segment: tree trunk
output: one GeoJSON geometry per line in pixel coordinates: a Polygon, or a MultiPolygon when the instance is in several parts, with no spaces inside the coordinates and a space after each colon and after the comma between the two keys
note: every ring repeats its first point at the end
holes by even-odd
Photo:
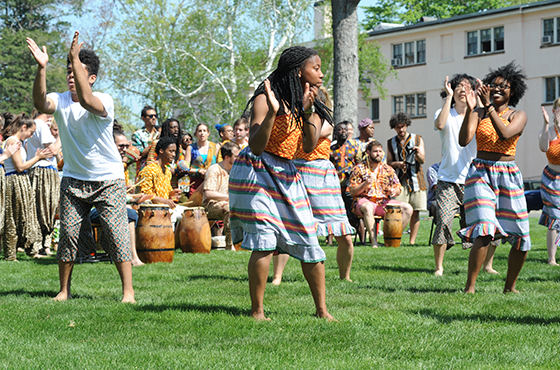
{"type": "Polygon", "coordinates": [[[334,50],[333,54],[334,60],[334,78],[333,83],[334,91],[333,95],[334,103],[334,118],[335,124],[344,120],[350,120],[357,131],[358,103],[359,69],[358,68],[358,32],[357,7],[360,0],[332,0],[333,34],[334,50]]]}

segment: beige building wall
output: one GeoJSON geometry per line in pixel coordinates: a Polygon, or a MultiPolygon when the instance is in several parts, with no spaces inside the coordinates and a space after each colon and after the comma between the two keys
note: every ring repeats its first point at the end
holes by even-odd
{"type": "MultiPolygon", "coordinates": [[[[466,73],[481,79],[488,71],[490,67],[495,68],[502,66],[513,60],[524,68],[528,78],[528,91],[515,109],[526,111],[528,118],[528,123],[519,141],[517,148],[516,161],[525,178],[540,176],[547,162],[545,155],[538,148],[538,135],[543,123],[541,106],[545,100],[544,77],[560,76],[560,43],[551,46],[541,47],[543,19],[560,17],[560,1],[548,1],[546,5],[535,7],[520,8],[491,14],[482,14],[476,17],[466,17],[440,23],[436,22],[427,23],[422,27],[408,27],[370,36],[369,40],[380,43],[383,54],[389,61],[392,57],[392,44],[426,39],[426,64],[396,68],[398,77],[384,84],[388,89],[387,99],[379,101],[380,120],[376,123],[375,138],[386,146],[387,140],[396,134],[389,126],[389,120],[393,112],[393,96],[426,92],[426,117],[413,118],[409,131],[419,134],[424,138],[426,150],[426,168],[441,159],[441,144],[439,134],[433,127],[434,113],[442,106],[443,102],[439,95],[442,90],[445,77],[458,73],[466,73]],[[473,56],[467,56],[467,32],[493,27],[504,26],[504,51],[473,56]]],[[[359,103],[359,119],[371,116],[371,108],[361,99],[359,103]]],[[[375,90],[371,97],[378,98],[379,94],[375,90]]],[[[551,104],[545,105],[551,116],[551,104]]]]}

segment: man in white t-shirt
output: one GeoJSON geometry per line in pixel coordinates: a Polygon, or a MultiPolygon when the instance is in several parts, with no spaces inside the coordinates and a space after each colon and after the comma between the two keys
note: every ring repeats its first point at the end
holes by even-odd
{"type": "Polygon", "coordinates": [[[60,301],[71,298],[70,284],[73,266],[77,257],[79,244],[93,249],[89,216],[92,205],[96,207],[100,216],[102,227],[102,244],[114,260],[122,281],[123,302],[135,303],[132,282],[130,240],[127,225],[126,200],[126,191],[122,161],[113,139],[114,104],[110,95],[91,91],[91,87],[97,78],[100,60],[92,50],[80,50],[83,44],[78,41],[79,32],[75,31],[67,61],[67,93],[46,93],[46,68],[48,57],[45,45],[41,50],[32,39],[27,38],[28,46],[38,65],[33,92],[34,104],[38,111],[53,115],[58,125],[65,158],[64,176],[61,182],[60,219],[61,225],[59,247],[57,253],[59,264],[60,291],[54,299],[60,301]]]}
{"type": "MultiPolygon", "coordinates": [[[[459,134],[467,108],[465,88],[469,85],[474,91],[476,83],[476,79],[466,74],[455,74],[450,81],[447,76],[444,84],[445,90],[441,95],[445,100],[442,108],[438,109],[435,114],[434,129],[439,131],[441,140],[442,157],[438,173],[438,180],[436,190],[436,213],[435,217],[436,225],[432,241],[436,263],[435,275],[440,277],[443,273],[443,260],[445,251],[454,245],[452,229],[454,217],[458,212],[461,216],[460,223],[462,228],[466,227],[466,221],[463,201],[465,181],[472,160],[476,155],[476,143],[474,139],[465,147],[460,147],[458,140],[459,134]]],[[[492,268],[492,262],[495,246],[488,253],[488,257],[484,264],[484,269],[488,272],[496,273],[492,268]]],[[[468,248],[472,246],[464,243],[463,248],[468,248]]]]}
{"type": "Polygon", "coordinates": [[[53,230],[54,232],[55,216],[59,201],[60,183],[60,179],[58,174],[56,156],[61,147],[60,140],[55,138],[50,131],[50,123],[53,116],[42,113],[37,113],[34,117],[34,121],[36,125],[36,129],[33,135],[26,142],[28,153],[34,153],[39,149],[47,148],[55,155],[51,158],[41,160],[34,164],[29,171],[30,180],[34,191],[36,204],[38,222],[41,228],[42,242],[35,249],[39,249],[41,254],[48,255],[52,254],[50,250],[53,230]]]}

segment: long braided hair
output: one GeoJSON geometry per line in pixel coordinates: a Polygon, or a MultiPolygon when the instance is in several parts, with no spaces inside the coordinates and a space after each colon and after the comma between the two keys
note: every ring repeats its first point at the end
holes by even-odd
{"type": "Polygon", "coordinates": [[[182,139],[182,131],[181,126],[177,118],[168,118],[163,122],[162,127],[160,138],[168,137],[174,139],[177,147],[175,159],[176,162],[180,161],[179,160],[180,152],[179,148],[181,147],[182,139]],[[176,137],[172,134],[170,126],[173,122],[177,122],[179,129],[178,136],[176,137]]]}
{"type": "MultiPolygon", "coordinates": [[[[304,66],[308,59],[319,54],[313,49],[300,46],[294,46],[284,50],[279,59],[277,67],[267,78],[270,82],[271,89],[277,99],[280,103],[280,110],[285,113],[284,108],[285,106],[296,120],[298,127],[303,131],[304,114],[303,103],[303,90],[298,72],[304,66]]],[[[314,104],[315,112],[319,115],[321,119],[326,121],[333,125],[332,110],[327,107],[319,99],[315,99],[314,104]]],[[[265,94],[264,81],[257,88],[253,96],[249,101],[245,110],[252,104],[258,95],[265,94]]]]}

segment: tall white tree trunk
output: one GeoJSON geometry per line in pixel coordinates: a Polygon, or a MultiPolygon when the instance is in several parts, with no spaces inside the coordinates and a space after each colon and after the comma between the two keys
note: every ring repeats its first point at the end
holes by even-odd
{"type": "Polygon", "coordinates": [[[358,57],[358,31],[357,8],[360,0],[332,0],[333,33],[334,51],[334,81],[333,79],[334,119],[335,123],[345,120],[351,120],[355,128],[357,127],[358,107],[358,92],[359,80],[358,57]]]}

